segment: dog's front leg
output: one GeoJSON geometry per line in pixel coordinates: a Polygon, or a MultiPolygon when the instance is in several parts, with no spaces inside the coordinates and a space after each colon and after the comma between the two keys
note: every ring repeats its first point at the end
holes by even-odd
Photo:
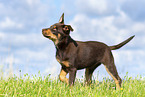
{"type": "Polygon", "coordinates": [[[69,84],[70,86],[74,85],[75,77],[76,77],[76,73],[77,69],[75,68],[70,68],[69,73],[69,84]]]}
{"type": "Polygon", "coordinates": [[[63,82],[67,83],[68,86],[68,82],[69,83],[67,78],[66,77],[66,76],[68,73],[66,69],[62,68],[59,76],[59,79],[63,82]]]}

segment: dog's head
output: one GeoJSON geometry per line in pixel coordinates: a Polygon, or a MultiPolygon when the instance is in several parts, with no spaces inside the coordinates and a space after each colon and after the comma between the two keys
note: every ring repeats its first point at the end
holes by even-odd
{"type": "Polygon", "coordinates": [[[67,36],[69,36],[71,30],[72,32],[73,30],[73,28],[69,25],[65,25],[64,22],[64,13],[63,13],[59,21],[60,22],[53,25],[49,27],[51,28],[48,28],[42,29],[42,33],[44,37],[51,39],[55,44],[60,43],[58,42],[67,36]]]}

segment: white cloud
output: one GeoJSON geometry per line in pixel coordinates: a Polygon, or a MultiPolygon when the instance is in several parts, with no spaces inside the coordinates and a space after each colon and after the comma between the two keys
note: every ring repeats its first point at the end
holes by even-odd
{"type": "Polygon", "coordinates": [[[120,72],[125,75],[126,72],[133,73],[137,75],[137,74],[141,74],[141,76],[144,70],[143,68],[145,68],[145,65],[142,63],[144,63],[144,59],[145,55],[144,50],[140,49],[136,50],[120,50],[122,49],[114,51],[113,52],[113,53],[115,60],[116,65],[119,71],[120,72]]]}
{"type": "Polygon", "coordinates": [[[143,0],[129,0],[124,2],[123,1],[121,8],[130,18],[136,21],[144,21],[145,20],[145,16],[144,11],[145,11],[145,7],[144,4],[145,6],[145,1],[143,0]]]}
{"type": "Polygon", "coordinates": [[[36,4],[40,3],[40,0],[26,0],[26,1],[30,6],[34,6],[32,5],[36,4]]]}
{"type": "Polygon", "coordinates": [[[47,39],[43,37],[42,33],[41,32],[39,33],[29,33],[25,34],[24,32],[24,34],[12,33],[0,33],[1,46],[2,45],[4,46],[6,44],[12,46],[12,47],[21,49],[22,48],[34,48],[39,49],[43,47],[41,46],[47,45],[50,40],[47,39]],[[8,40],[9,38],[9,42],[8,40]]]}
{"type": "MultiPolygon", "coordinates": [[[[86,5],[88,5],[84,7],[89,7],[89,9],[93,11],[94,13],[94,11],[98,11],[99,14],[100,12],[100,14],[106,11],[107,9],[107,4],[106,0],[97,0],[99,1],[93,0],[89,0],[89,2],[86,2],[86,5]]],[[[82,1],[80,2],[81,4],[82,2],[82,1]]],[[[84,2],[85,1],[83,1],[83,2],[84,2]]]]}
{"type": "Polygon", "coordinates": [[[14,63],[17,64],[21,62],[20,60],[15,58],[13,54],[11,54],[5,58],[4,62],[6,62],[6,64],[13,65],[14,63]]]}
{"type": "Polygon", "coordinates": [[[49,21],[48,20],[51,15],[50,16],[51,11],[49,11],[55,9],[52,6],[54,5],[50,5],[49,1],[45,1],[45,3],[44,3],[39,0],[24,0],[18,1],[20,0],[9,1],[8,3],[4,1],[2,2],[0,7],[3,9],[0,14],[1,16],[0,22],[0,26],[1,30],[6,32],[17,33],[21,31],[21,33],[27,33],[31,31],[37,31],[43,27],[41,26],[47,25],[49,21]]]}
{"type": "Polygon", "coordinates": [[[47,74],[45,75],[51,74],[51,76],[56,77],[59,75],[61,69],[61,65],[57,62],[55,58],[53,58],[52,57],[51,62],[50,61],[48,65],[46,69],[45,67],[45,71],[44,69],[43,74],[47,74]]]}
{"type": "Polygon", "coordinates": [[[8,17],[5,17],[5,20],[0,23],[0,28],[5,29],[10,28],[14,28],[12,27],[17,28],[18,28],[18,29],[23,27],[23,24],[17,23],[12,20],[8,17]]]}
{"type": "MultiPolygon", "coordinates": [[[[134,44],[136,44],[136,47],[140,46],[138,45],[143,45],[145,42],[144,36],[145,36],[143,32],[145,31],[145,24],[144,22],[140,22],[132,21],[123,11],[119,10],[118,11],[119,15],[117,16],[114,15],[110,16],[103,17],[97,18],[91,18],[88,16],[84,14],[77,14],[75,15],[73,20],[70,23],[74,29],[74,32],[71,33],[72,37],[73,37],[77,40],[96,40],[104,42],[109,45],[116,44],[120,43],[121,42],[129,37],[133,35],[137,35],[136,36],[132,41],[132,42],[128,44],[130,46],[134,44]],[[142,43],[139,43],[140,39],[142,40],[142,43]],[[139,38],[137,37],[140,36],[139,38]]],[[[135,45],[134,46],[135,48],[135,45]]]]}
{"type": "MultiPolygon", "coordinates": [[[[135,22],[137,23],[133,23],[135,24],[131,27],[132,31],[137,32],[143,32],[145,31],[145,22],[135,22]]],[[[142,33],[144,34],[145,34],[145,33],[142,33]]]]}
{"type": "Polygon", "coordinates": [[[15,54],[22,56],[23,56],[31,60],[36,60],[40,61],[41,59],[41,61],[47,59],[48,55],[47,56],[46,52],[44,52],[45,49],[42,49],[43,51],[36,51],[38,52],[27,49],[20,49],[22,50],[17,50],[15,54]],[[25,55],[26,56],[24,56],[24,55],[25,55]]]}
{"type": "Polygon", "coordinates": [[[80,14],[77,15],[73,18],[75,19],[71,21],[72,27],[76,28],[74,29],[74,33],[75,31],[74,35],[73,35],[73,31],[71,35],[73,36],[76,37],[74,36],[79,36],[80,39],[91,40],[89,39],[94,40],[96,40],[105,41],[103,42],[108,41],[108,43],[111,41],[114,41],[116,39],[116,42],[118,38],[114,38],[116,37],[114,36],[119,35],[117,36],[121,35],[117,32],[119,32],[119,29],[114,25],[113,21],[114,21],[116,17],[112,16],[109,16],[101,18],[91,18],[83,14],[80,15],[80,14]],[[108,40],[109,38],[110,40],[109,42],[108,40]]]}
{"type": "Polygon", "coordinates": [[[0,40],[5,37],[5,34],[1,32],[0,33],[0,40]]]}
{"type": "Polygon", "coordinates": [[[86,13],[90,15],[97,15],[95,16],[100,15],[109,15],[113,13],[116,13],[117,6],[117,2],[115,0],[111,0],[111,2],[106,0],[88,0],[90,1],[86,0],[76,0],[77,9],[81,11],[79,12],[83,12],[86,13]]]}

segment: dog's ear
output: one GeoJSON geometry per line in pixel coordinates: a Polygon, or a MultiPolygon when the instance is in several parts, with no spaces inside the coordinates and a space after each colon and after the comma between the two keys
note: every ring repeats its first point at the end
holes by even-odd
{"type": "Polygon", "coordinates": [[[64,25],[63,29],[64,33],[69,34],[71,30],[72,32],[73,30],[73,28],[69,25],[64,25]]]}
{"type": "Polygon", "coordinates": [[[68,26],[68,27],[70,31],[74,31],[72,27],[70,26],[72,25],[65,25],[68,26]]]}
{"type": "Polygon", "coordinates": [[[63,13],[59,20],[59,23],[64,24],[64,13],[63,13]]]}

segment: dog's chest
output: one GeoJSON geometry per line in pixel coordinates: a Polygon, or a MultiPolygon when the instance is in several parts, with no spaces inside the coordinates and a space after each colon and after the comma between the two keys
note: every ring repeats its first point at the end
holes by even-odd
{"type": "Polygon", "coordinates": [[[66,61],[61,60],[57,58],[56,59],[61,65],[66,67],[70,67],[70,62],[66,60],[66,61]]]}

